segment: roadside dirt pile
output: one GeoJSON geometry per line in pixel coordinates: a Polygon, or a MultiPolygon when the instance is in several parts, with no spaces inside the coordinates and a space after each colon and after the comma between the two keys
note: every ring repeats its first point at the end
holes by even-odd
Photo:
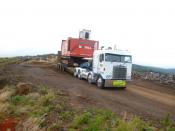
{"type": "Polygon", "coordinates": [[[162,84],[167,85],[171,87],[174,87],[175,89],[175,75],[171,74],[164,74],[152,72],[146,72],[148,73],[143,73],[145,74],[141,77],[146,80],[156,81],[162,84]]]}
{"type": "Polygon", "coordinates": [[[33,91],[35,90],[33,89],[37,88],[31,83],[29,83],[19,82],[16,87],[16,94],[21,95],[26,95],[32,92],[33,91]]]}
{"type": "Polygon", "coordinates": [[[57,61],[57,55],[55,54],[47,54],[45,55],[30,56],[26,56],[22,57],[19,58],[21,62],[34,63],[32,64],[37,63],[35,64],[40,63],[56,63],[57,61]]]}
{"type": "Polygon", "coordinates": [[[135,79],[139,79],[152,81],[157,82],[159,83],[170,87],[175,88],[175,75],[173,74],[165,74],[153,72],[147,72],[143,73],[133,72],[132,74],[132,78],[135,79]]]}
{"type": "Polygon", "coordinates": [[[132,74],[132,79],[136,80],[134,79],[138,80],[136,79],[141,79],[142,75],[140,73],[133,71],[132,74]]]}

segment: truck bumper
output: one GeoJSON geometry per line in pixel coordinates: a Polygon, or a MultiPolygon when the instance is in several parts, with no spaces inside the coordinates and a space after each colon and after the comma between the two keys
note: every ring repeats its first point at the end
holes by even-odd
{"type": "Polygon", "coordinates": [[[126,83],[127,85],[126,80],[105,80],[104,86],[107,87],[126,87],[126,83]]]}

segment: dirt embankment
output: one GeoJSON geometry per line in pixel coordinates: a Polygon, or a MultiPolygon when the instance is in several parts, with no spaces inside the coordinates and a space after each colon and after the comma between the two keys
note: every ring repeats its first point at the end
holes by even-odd
{"type": "Polygon", "coordinates": [[[160,120],[166,116],[169,113],[175,121],[175,91],[159,85],[156,85],[150,82],[142,81],[137,81],[129,83],[127,88],[125,90],[109,89],[105,89],[103,90],[99,89],[94,85],[89,85],[86,81],[75,78],[69,74],[64,72],[59,71],[51,68],[37,66],[35,65],[31,66],[19,65],[12,65],[10,68],[13,72],[21,75],[27,80],[33,83],[44,84],[48,86],[48,87],[52,87],[59,90],[63,90],[69,93],[71,102],[73,106],[82,108],[91,107],[105,108],[110,109],[116,112],[120,115],[127,113],[127,115],[137,115],[145,119],[151,120],[155,121],[160,120]]]}

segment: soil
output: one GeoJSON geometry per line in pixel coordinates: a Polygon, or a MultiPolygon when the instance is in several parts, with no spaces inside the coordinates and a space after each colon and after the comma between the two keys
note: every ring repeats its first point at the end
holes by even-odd
{"type": "Polygon", "coordinates": [[[62,90],[68,93],[70,98],[71,104],[76,107],[84,108],[91,107],[104,108],[109,109],[113,111],[122,116],[127,113],[128,116],[132,116],[135,115],[139,116],[145,120],[159,121],[165,117],[169,113],[174,121],[175,119],[175,92],[174,88],[169,88],[150,82],[151,81],[134,80],[128,83],[127,89],[114,89],[116,88],[99,89],[96,85],[90,84],[85,80],[80,80],[74,77],[70,74],[50,67],[37,65],[22,65],[11,65],[7,68],[13,72],[12,74],[17,74],[23,77],[23,80],[35,84],[40,84],[45,85],[56,90],[62,90]]]}
{"type": "Polygon", "coordinates": [[[17,125],[18,121],[18,119],[14,118],[8,118],[4,120],[3,123],[0,123],[0,127],[1,131],[7,131],[7,130],[11,131],[15,131],[15,126],[17,125]]]}

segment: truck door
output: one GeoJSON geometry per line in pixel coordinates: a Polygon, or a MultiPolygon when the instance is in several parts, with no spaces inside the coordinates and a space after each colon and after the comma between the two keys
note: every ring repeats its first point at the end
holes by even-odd
{"type": "Polygon", "coordinates": [[[100,54],[99,56],[99,60],[98,65],[97,72],[101,74],[103,71],[104,58],[104,54],[100,54]]]}
{"type": "Polygon", "coordinates": [[[92,69],[94,73],[97,73],[97,69],[99,61],[99,55],[98,54],[94,54],[93,57],[93,62],[92,69]]]}
{"type": "Polygon", "coordinates": [[[93,57],[93,72],[95,73],[99,73],[103,72],[103,67],[102,69],[104,62],[104,54],[95,54],[93,57]]]}

